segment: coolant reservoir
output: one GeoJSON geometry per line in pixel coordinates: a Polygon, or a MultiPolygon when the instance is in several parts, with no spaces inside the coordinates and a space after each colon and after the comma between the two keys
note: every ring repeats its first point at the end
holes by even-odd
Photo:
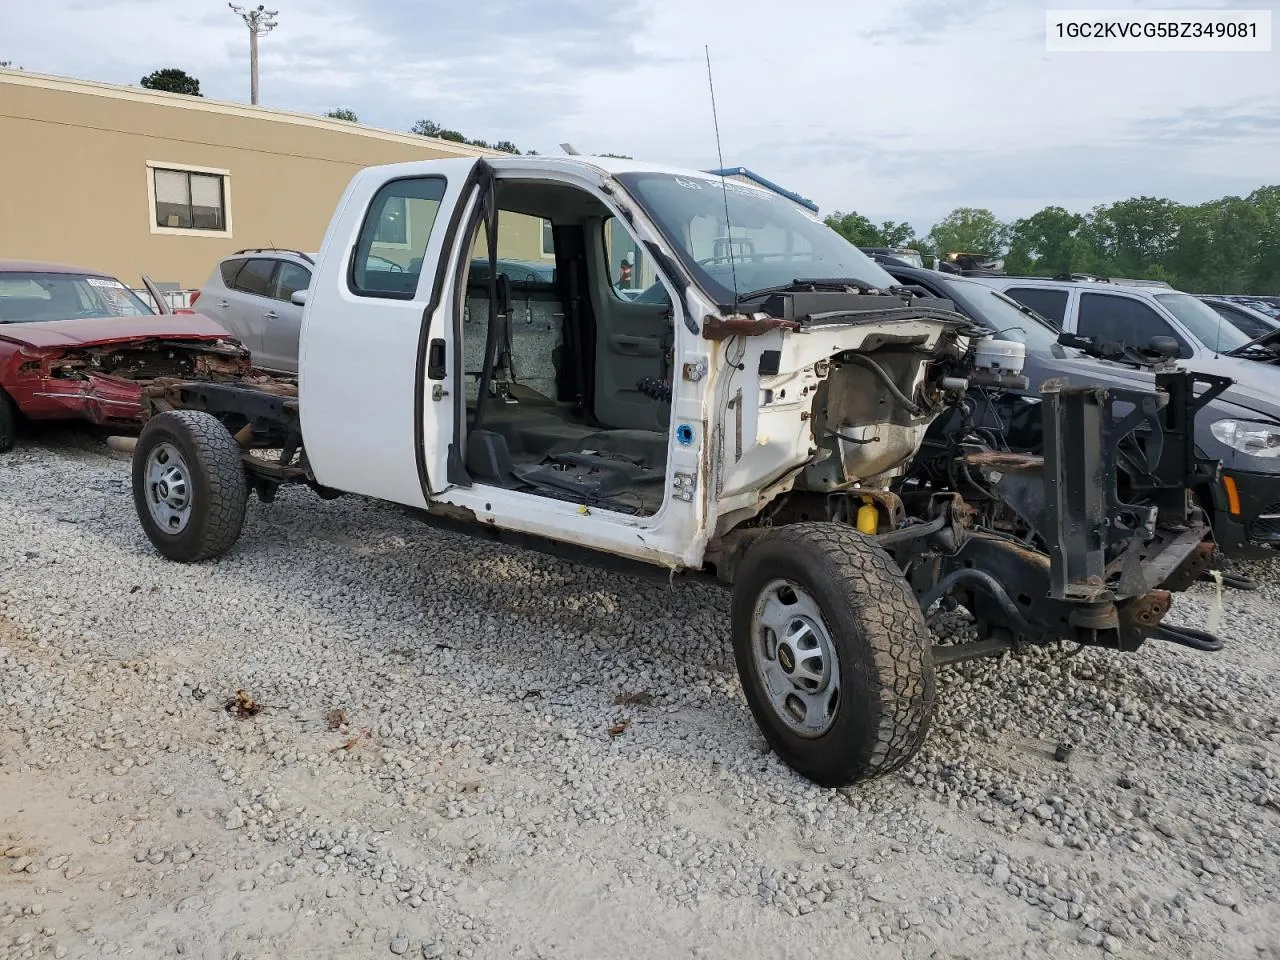
{"type": "Polygon", "coordinates": [[[991,338],[986,338],[976,342],[974,349],[974,365],[977,370],[992,371],[1005,376],[1018,376],[1024,367],[1026,350],[1025,344],[1021,342],[991,338]]]}

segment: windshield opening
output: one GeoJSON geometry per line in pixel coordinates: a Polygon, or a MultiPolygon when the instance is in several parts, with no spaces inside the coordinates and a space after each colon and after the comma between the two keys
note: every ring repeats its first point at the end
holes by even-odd
{"type": "Polygon", "coordinates": [[[1230,351],[1247,343],[1251,338],[1225,320],[1215,311],[1201,300],[1184,293],[1155,294],[1155,299],[1168,309],[1188,330],[1196,339],[1208,349],[1217,352],[1230,351]]]}
{"type": "Polygon", "coordinates": [[[733,303],[736,286],[738,296],[803,279],[849,280],[864,286],[885,289],[896,284],[890,275],[809,211],[789,199],[730,180],[651,173],[628,173],[617,176],[657,225],[699,285],[721,304],[733,303]]]}
{"type": "Polygon", "coordinates": [[[0,274],[0,323],[15,323],[83,319],[101,319],[153,315],[153,311],[120,281],[111,278],[63,273],[13,272],[0,274]]]}

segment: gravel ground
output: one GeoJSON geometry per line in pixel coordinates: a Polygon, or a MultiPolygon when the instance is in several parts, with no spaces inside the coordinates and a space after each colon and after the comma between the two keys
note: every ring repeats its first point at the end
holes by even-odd
{"type": "Polygon", "coordinates": [[[1217,597],[1207,585],[1176,601],[1175,620],[1218,624],[1230,646],[1217,656],[1155,644],[1132,656],[1044,651],[957,666],[940,674],[940,709],[927,747],[905,771],[861,788],[829,792],[801,781],[769,754],[744,705],[727,641],[727,597],[711,586],[643,582],[435,532],[388,505],[286,489],[272,506],[251,501],[244,539],[223,560],[191,569],[160,560],[142,536],[130,501],[128,463],[90,434],[56,430],[0,459],[0,959],[123,955],[164,958],[422,957],[426,958],[775,957],[1280,957],[1280,726],[1276,706],[1280,562],[1246,566],[1263,589],[1217,597]],[[236,716],[236,691],[253,700],[256,715],[236,716]],[[1075,745],[1065,763],[1053,758],[1060,742],[1075,745]]]}

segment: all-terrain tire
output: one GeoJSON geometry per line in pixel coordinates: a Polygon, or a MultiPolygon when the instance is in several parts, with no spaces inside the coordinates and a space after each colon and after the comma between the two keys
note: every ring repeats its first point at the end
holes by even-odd
{"type": "Polygon", "coordinates": [[[248,486],[240,447],[222,423],[211,414],[199,411],[180,410],[162,413],[150,419],[141,432],[133,454],[132,469],[135,507],[144,531],[160,553],[170,559],[182,562],[198,562],[226,553],[239,537],[245,517],[248,486]],[[190,493],[190,516],[184,528],[175,533],[160,526],[152,515],[148,502],[147,463],[152,451],[163,443],[176,447],[189,473],[190,493]]]}
{"type": "Polygon", "coordinates": [[[12,449],[14,445],[18,418],[16,407],[11,398],[0,388],[0,453],[6,452],[12,449]]]}
{"type": "Polygon", "coordinates": [[[760,728],[780,758],[799,773],[822,786],[838,787],[881,776],[902,766],[917,752],[927,733],[934,707],[935,686],[930,633],[917,601],[896,564],[873,540],[840,523],[805,523],[777,528],[752,544],[735,573],[732,632],[735,657],[747,702],[760,728]],[[801,589],[816,602],[838,663],[839,689],[830,726],[819,735],[800,735],[787,724],[768,694],[754,646],[762,641],[755,614],[766,590],[781,580],[801,589]]]}

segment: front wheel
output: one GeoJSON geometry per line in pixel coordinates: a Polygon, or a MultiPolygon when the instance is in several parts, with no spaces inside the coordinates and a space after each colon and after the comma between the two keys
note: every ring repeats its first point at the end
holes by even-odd
{"type": "Polygon", "coordinates": [[[824,787],[844,786],[892,772],[912,757],[923,742],[932,714],[935,692],[930,633],[916,600],[897,566],[882,548],[852,528],[837,523],[808,523],[778,528],[752,543],[735,576],[732,631],[735,657],[749,708],[775,751],[794,770],[824,787]]]}
{"type": "Polygon", "coordinates": [[[141,432],[133,454],[132,468],[135,508],[147,536],[163,556],[176,561],[193,562],[221,555],[235,543],[243,525],[248,490],[241,449],[219,419],[202,411],[182,410],[163,413],[149,420],[141,432]]]}

